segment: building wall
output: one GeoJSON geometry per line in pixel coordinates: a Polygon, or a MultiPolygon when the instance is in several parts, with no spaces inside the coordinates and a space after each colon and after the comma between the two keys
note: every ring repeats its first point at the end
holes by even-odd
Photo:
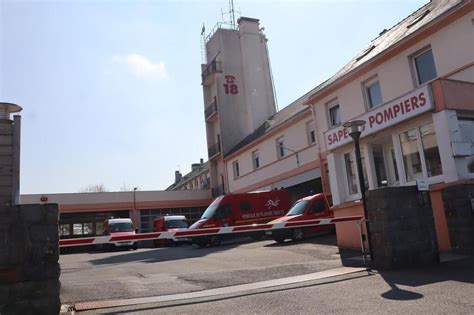
{"type": "MultiPolygon", "coordinates": [[[[332,100],[338,98],[341,108],[341,116],[343,122],[351,120],[366,112],[362,83],[377,74],[381,87],[383,101],[387,102],[409,92],[415,88],[415,83],[411,73],[410,56],[427,46],[431,44],[438,77],[448,75],[459,78],[455,75],[449,75],[455,70],[472,63],[474,59],[474,50],[472,46],[474,35],[472,21],[474,14],[471,12],[439,31],[431,35],[395,56],[385,61],[380,65],[345,85],[319,101],[315,104],[315,120],[319,130],[318,137],[322,147],[322,151],[326,151],[323,132],[329,129],[326,104],[332,100]]],[[[472,71],[464,70],[462,78],[467,79],[473,77],[472,71]]]]}
{"type": "Polygon", "coordinates": [[[280,129],[275,132],[265,136],[262,140],[257,141],[246,147],[239,153],[226,158],[227,174],[229,181],[229,190],[232,192],[241,192],[262,189],[269,185],[268,179],[274,178],[280,180],[282,179],[278,176],[288,172],[297,173],[298,169],[302,172],[307,171],[307,165],[312,164],[315,169],[314,162],[318,160],[318,153],[316,143],[309,143],[309,139],[307,133],[307,123],[312,121],[309,109],[303,118],[280,129]],[[296,153],[285,149],[285,156],[278,158],[277,153],[277,139],[284,137],[284,144],[285,148],[298,152],[299,166],[296,157],[296,153]],[[253,154],[258,149],[260,160],[260,168],[254,168],[253,154]],[[234,175],[234,163],[238,160],[240,175],[237,179],[234,175]]]}

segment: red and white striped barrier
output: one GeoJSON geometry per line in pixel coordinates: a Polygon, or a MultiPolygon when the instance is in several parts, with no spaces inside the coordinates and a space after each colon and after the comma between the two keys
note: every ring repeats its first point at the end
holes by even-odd
{"type": "Polygon", "coordinates": [[[188,229],[179,231],[167,232],[156,232],[122,236],[102,236],[82,238],[72,239],[63,239],[59,240],[59,247],[65,247],[91,245],[136,241],[162,239],[170,239],[175,240],[178,238],[187,238],[199,236],[204,236],[222,234],[227,234],[274,230],[285,229],[300,227],[306,227],[328,225],[336,223],[354,221],[360,221],[363,216],[349,216],[351,217],[326,218],[303,221],[299,221],[281,222],[269,224],[259,224],[236,226],[222,227],[199,229],[188,229]]]}

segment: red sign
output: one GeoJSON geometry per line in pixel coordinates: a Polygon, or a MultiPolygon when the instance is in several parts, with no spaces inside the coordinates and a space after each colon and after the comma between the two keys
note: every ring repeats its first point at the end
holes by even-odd
{"type": "Polygon", "coordinates": [[[223,84],[225,91],[226,94],[238,94],[238,87],[236,83],[235,85],[235,77],[231,75],[226,75],[225,78],[226,82],[227,83],[223,84]]]}
{"type": "MultiPolygon", "coordinates": [[[[363,137],[423,113],[433,108],[430,91],[427,85],[423,87],[415,90],[404,96],[399,98],[354,119],[360,120],[364,120],[366,123],[362,132],[361,137],[363,137]]],[[[326,149],[330,150],[353,141],[343,126],[338,127],[325,132],[326,149]]]]}
{"type": "Polygon", "coordinates": [[[48,201],[48,197],[44,196],[41,196],[40,199],[41,202],[47,202],[48,201]]]}

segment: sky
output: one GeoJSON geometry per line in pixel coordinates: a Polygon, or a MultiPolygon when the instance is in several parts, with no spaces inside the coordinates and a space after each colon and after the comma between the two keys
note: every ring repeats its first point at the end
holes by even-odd
{"type": "MultiPolygon", "coordinates": [[[[0,0],[0,102],[12,102],[22,106],[21,157],[21,194],[78,192],[90,185],[103,184],[110,192],[124,189],[161,190],[173,184],[175,169],[185,173],[201,158],[207,159],[204,112],[201,82],[201,31],[204,24],[208,33],[222,19],[221,11],[228,11],[228,0],[124,1],[103,0],[99,1],[32,1],[0,0]]],[[[234,0],[234,5],[241,15],[260,19],[261,26],[265,27],[278,104],[281,109],[332,75],[355,55],[362,50],[384,29],[392,26],[424,4],[427,0],[289,1],[262,0],[258,1],[234,0]]]]}

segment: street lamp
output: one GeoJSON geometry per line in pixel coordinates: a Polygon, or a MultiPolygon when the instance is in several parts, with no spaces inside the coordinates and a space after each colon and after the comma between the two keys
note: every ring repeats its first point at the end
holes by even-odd
{"type": "Polygon", "coordinates": [[[133,190],[133,210],[134,216],[133,214],[134,220],[133,219],[135,227],[136,229],[137,227],[137,220],[138,218],[136,206],[136,192],[138,188],[139,187],[134,187],[133,190]]]}
{"type": "Polygon", "coordinates": [[[362,165],[359,140],[366,122],[363,120],[355,120],[344,123],[343,126],[352,138],[354,140],[357,170],[359,179],[359,184],[360,188],[364,214],[364,218],[366,222],[366,227],[368,242],[369,250],[371,261],[374,261],[374,256],[372,248],[371,236],[370,231],[368,217],[368,212],[366,204],[365,193],[365,184],[364,177],[362,169],[362,165]]]}

